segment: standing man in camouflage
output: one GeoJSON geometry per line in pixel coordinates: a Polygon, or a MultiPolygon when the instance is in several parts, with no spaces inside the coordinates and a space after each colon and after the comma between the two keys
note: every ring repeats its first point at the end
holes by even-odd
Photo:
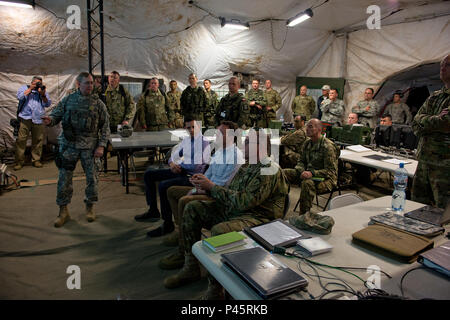
{"type": "Polygon", "coordinates": [[[166,97],[158,90],[159,86],[158,78],[152,78],[149,84],[149,88],[141,95],[137,104],[137,109],[139,113],[139,122],[145,131],[160,131],[169,128],[169,122],[174,120],[174,116],[169,107],[166,97]]]}
{"type": "Polygon", "coordinates": [[[166,93],[167,101],[168,101],[169,109],[174,116],[174,121],[170,123],[169,122],[169,127],[174,128],[183,128],[184,123],[182,114],[181,109],[180,98],[181,100],[181,92],[177,90],[177,83],[175,80],[171,80],[169,84],[170,90],[170,91],[166,93]]]}
{"type": "Polygon", "coordinates": [[[102,157],[110,135],[109,122],[109,117],[106,107],[97,94],[93,94],[93,78],[88,72],[78,74],[77,81],[80,90],[63,98],[50,115],[42,117],[45,125],[53,126],[62,121],[63,130],[59,138],[59,152],[55,160],[59,173],[56,202],[60,209],[58,218],[54,222],[54,227],[62,227],[70,218],[67,206],[71,201],[73,190],[72,181],[73,173],[79,158],[86,176],[85,202],[86,206],[86,217],[88,222],[93,222],[96,218],[92,205],[98,200],[98,177],[97,172],[98,160],[102,157]]]}
{"type": "Polygon", "coordinates": [[[219,102],[217,93],[213,90],[211,88],[211,82],[208,78],[203,81],[206,99],[206,104],[205,111],[203,116],[204,120],[204,126],[207,128],[215,128],[215,114],[217,106],[219,102]]]}
{"type": "Polygon", "coordinates": [[[120,74],[116,71],[112,71],[108,77],[108,86],[105,92],[105,103],[108,111],[110,122],[110,129],[111,133],[116,133],[118,128],[116,127],[119,125],[128,125],[133,119],[135,112],[135,104],[132,97],[128,91],[124,86],[120,84],[120,74]]]}
{"type": "Polygon", "coordinates": [[[344,113],[345,107],[344,102],[338,98],[338,93],[337,89],[331,89],[329,93],[329,99],[323,102],[321,107],[322,113],[322,121],[332,123],[337,126],[341,126],[342,122],[342,117],[344,113]]]}
{"type": "Polygon", "coordinates": [[[221,121],[231,121],[237,124],[239,128],[245,129],[251,127],[250,110],[247,101],[242,94],[238,92],[240,86],[240,82],[238,78],[234,76],[230,78],[228,85],[229,89],[229,93],[224,96],[220,101],[216,111],[216,115],[215,118],[217,127],[220,125],[221,121]]]}
{"type": "Polygon", "coordinates": [[[419,110],[414,119],[412,125],[414,132],[419,138],[419,143],[417,151],[418,165],[415,174],[412,187],[412,200],[426,204],[431,204],[444,209],[450,200],[450,117],[449,113],[450,105],[450,55],[448,55],[441,61],[440,68],[440,78],[444,83],[444,87],[440,90],[435,92],[427,99],[419,110]]]}
{"type": "Polygon", "coordinates": [[[376,128],[378,113],[380,108],[378,102],[373,99],[374,92],[374,88],[367,88],[364,93],[364,100],[359,101],[356,106],[352,108],[352,112],[357,114],[359,118],[360,123],[371,128],[376,128]]]}
{"type": "Polygon", "coordinates": [[[301,189],[300,196],[300,215],[304,214],[310,210],[315,196],[317,192],[321,193],[327,191],[331,191],[337,184],[337,175],[339,150],[332,141],[326,138],[321,135],[322,127],[320,120],[316,119],[311,119],[307,124],[306,131],[308,138],[303,146],[300,160],[294,169],[285,169],[283,170],[291,184],[300,184],[301,189]]]}
{"type": "Polygon", "coordinates": [[[266,90],[264,91],[264,95],[266,100],[267,106],[266,104],[267,116],[267,122],[266,126],[267,128],[270,124],[271,120],[276,120],[276,111],[281,108],[282,104],[281,96],[280,95],[276,90],[272,89],[272,83],[269,79],[265,81],[265,86],[266,90]]]}
{"type": "Polygon", "coordinates": [[[322,91],[322,95],[318,98],[317,103],[318,112],[317,117],[320,121],[322,117],[321,105],[329,98],[329,93],[330,89],[331,89],[329,85],[323,85],[321,89],[322,91]]]}
{"type": "Polygon", "coordinates": [[[396,92],[393,96],[393,102],[387,106],[384,112],[384,113],[391,114],[393,123],[400,124],[410,124],[412,120],[412,115],[407,104],[402,102],[401,103],[402,93],[398,92],[396,92]]]}
{"type": "Polygon", "coordinates": [[[304,84],[300,89],[300,95],[295,97],[293,101],[291,106],[294,116],[297,115],[303,115],[306,117],[306,121],[310,119],[315,110],[315,103],[314,99],[310,96],[307,95],[307,88],[304,84]]]}
{"type": "Polygon", "coordinates": [[[294,126],[296,130],[280,138],[280,143],[283,148],[283,152],[280,156],[280,165],[283,169],[286,168],[295,168],[301,156],[301,152],[303,145],[307,138],[305,125],[306,117],[298,115],[294,118],[294,126]]]}
{"type": "Polygon", "coordinates": [[[245,97],[250,107],[250,113],[253,127],[266,128],[267,121],[266,100],[263,91],[259,87],[260,81],[257,79],[252,79],[252,88],[246,93],[245,97]]]}
{"type": "MultiPolygon", "coordinates": [[[[245,227],[258,225],[279,218],[283,218],[285,200],[288,193],[288,185],[281,170],[277,164],[267,157],[267,151],[260,149],[259,139],[251,142],[247,136],[245,143],[245,155],[248,162],[250,144],[256,144],[258,157],[256,164],[245,164],[241,166],[228,187],[218,186],[204,176],[199,177],[194,183],[195,187],[206,191],[213,201],[193,201],[188,203],[184,210],[181,224],[185,251],[185,263],[180,272],[165,279],[163,284],[168,288],[176,288],[190,283],[200,279],[200,268],[198,262],[192,253],[192,245],[201,239],[201,231],[203,227],[210,229],[213,236],[233,231],[240,231],[245,227]],[[261,175],[262,169],[269,167],[276,168],[276,172],[270,175],[261,175]]],[[[207,299],[223,297],[223,289],[217,281],[209,276],[209,283],[205,298],[207,299]]],[[[270,148],[270,142],[266,145],[270,148]]]]}
{"type": "Polygon", "coordinates": [[[181,99],[181,106],[182,112],[184,117],[187,117],[198,121],[202,121],[202,127],[204,122],[203,116],[206,106],[206,96],[203,88],[197,86],[197,77],[193,72],[189,76],[189,86],[182,92],[181,99]]]}

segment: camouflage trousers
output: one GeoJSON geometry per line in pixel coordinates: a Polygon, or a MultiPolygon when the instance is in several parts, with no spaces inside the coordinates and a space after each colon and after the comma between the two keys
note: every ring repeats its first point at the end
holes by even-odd
{"type": "Polygon", "coordinates": [[[300,178],[300,175],[296,169],[282,169],[291,185],[299,185],[301,189],[300,194],[300,214],[303,214],[309,211],[312,207],[315,195],[327,192],[332,190],[335,185],[331,180],[326,180],[319,182],[313,181],[312,179],[308,179],[304,180],[300,178]]]}
{"type": "Polygon", "coordinates": [[[147,126],[146,131],[161,131],[167,129],[169,129],[168,124],[163,124],[159,125],[151,125],[147,126]]]}
{"type": "Polygon", "coordinates": [[[203,121],[204,119],[203,125],[204,127],[209,128],[215,128],[215,123],[216,123],[214,114],[210,113],[204,113],[203,116],[203,121]]]}
{"type": "Polygon", "coordinates": [[[192,250],[192,245],[201,239],[201,232],[202,228],[210,229],[212,237],[213,236],[226,233],[233,231],[241,231],[246,227],[254,226],[270,221],[267,219],[253,216],[249,213],[246,213],[230,215],[226,213],[223,206],[217,204],[215,200],[207,201],[194,200],[186,204],[183,214],[182,221],[183,243],[185,250],[185,254],[191,254],[192,250]]]}
{"type": "MultiPolygon", "coordinates": [[[[79,159],[80,160],[86,177],[85,200],[83,201],[87,204],[91,204],[98,201],[98,169],[101,165],[98,158],[94,158],[94,150],[90,149],[79,149],[68,147],[60,146],[60,153],[62,150],[62,161],[68,163],[72,164],[74,169],[79,159]]],[[[56,203],[60,206],[70,204],[73,193],[73,170],[69,170],[64,168],[59,168],[59,172],[56,203]]]]}
{"type": "Polygon", "coordinates": [[[447,166],[443,166],[423,163],[423,161],[419,161],[413,181],[411,194],[412,200],[421,203],[431,205],[435,205],[441,208],[445,208],[450,198],[450,168],[447,166]]]}
{"type": "Polygon", "coordinates": [[[194,188],[191,186],[171,186],[167,191],[167,195],[171,209],[175,222],[179,227],[178,239],[179,247],[179,252],[184,254],[183,231],[181,227],[182,219],[185,206],[190,202],[196,200],[213,200],[212,198],[206,195],[186,195],[194,188]]]}
{"type": "Polygon", "coordinates": [[[289,149],[284,146],[283,149],[284,149],[284,153],[280,155],[279,163],[282,169],[283,168],[295,168],[300,158],[300,154],[296,153],[293,151],[289,149]]]}

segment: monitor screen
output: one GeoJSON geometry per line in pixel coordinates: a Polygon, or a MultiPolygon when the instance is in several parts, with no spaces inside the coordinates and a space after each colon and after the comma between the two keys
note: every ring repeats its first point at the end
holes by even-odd
{"type": "Polygon", "coordinates": [[[386,147],[390,146],[391,128],[391,126],[388,126],[378,125],[375,130],[375,141],[377,146],[386,146],[386,147]]]}

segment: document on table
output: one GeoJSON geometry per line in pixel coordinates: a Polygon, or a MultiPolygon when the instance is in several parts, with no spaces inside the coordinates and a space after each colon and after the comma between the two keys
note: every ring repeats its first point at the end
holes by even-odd
{"type": "Polygon", "coordinates": [[[382,160],[382,161],[393,164],[398,165],[403,162],[404,164],[411,163],[411,161],[406,159],[402,160],[396,159],[386,159],[382,160]]]}
{"type": "Polygon", "coordinates": [[[122,141],[121,138],[112,138],[112,142],[121,142],[122,141]]]}
{"type": "Polygon", "coordinates": [[[356,152],[360,152],[371,151],[371,149],[364,147],[361,145],[353,145],[351,146],[347,146],[346,149],[356,152]]]}
{"type": "Polygon", "coordinates": [[[169,130],[170,133],[175,136],[179,138],[189,137],[189,133],[185,130],[169,130]]]}

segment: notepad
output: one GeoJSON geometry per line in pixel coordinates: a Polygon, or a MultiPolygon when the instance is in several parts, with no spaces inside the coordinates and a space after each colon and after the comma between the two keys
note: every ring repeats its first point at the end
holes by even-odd
{"type": "Polygon", "coordinates": [[[214,252],[219,252],[235,247],[246,244],[244,239],[247,238],[242,234],[234,231],[228,233],[216,236],[211,237],[203,240],[203,244],[214,252]]]}
{"type": "Polygon", "coordinates": [[[347,146],[346,149],[356,152],[360,152],[371,151],[371,149],[364,147],[361,145],[353,145],[351,146],[347,146]]]}
{"type": "Polygon", "coordinates": [[[312,256],[327,252],[332,250],[333,247],[327,242],[319,237],[312,237],[314,238],[305,239],[301,239],[297,241],[297,245],[299,246],[312,256]]]}

